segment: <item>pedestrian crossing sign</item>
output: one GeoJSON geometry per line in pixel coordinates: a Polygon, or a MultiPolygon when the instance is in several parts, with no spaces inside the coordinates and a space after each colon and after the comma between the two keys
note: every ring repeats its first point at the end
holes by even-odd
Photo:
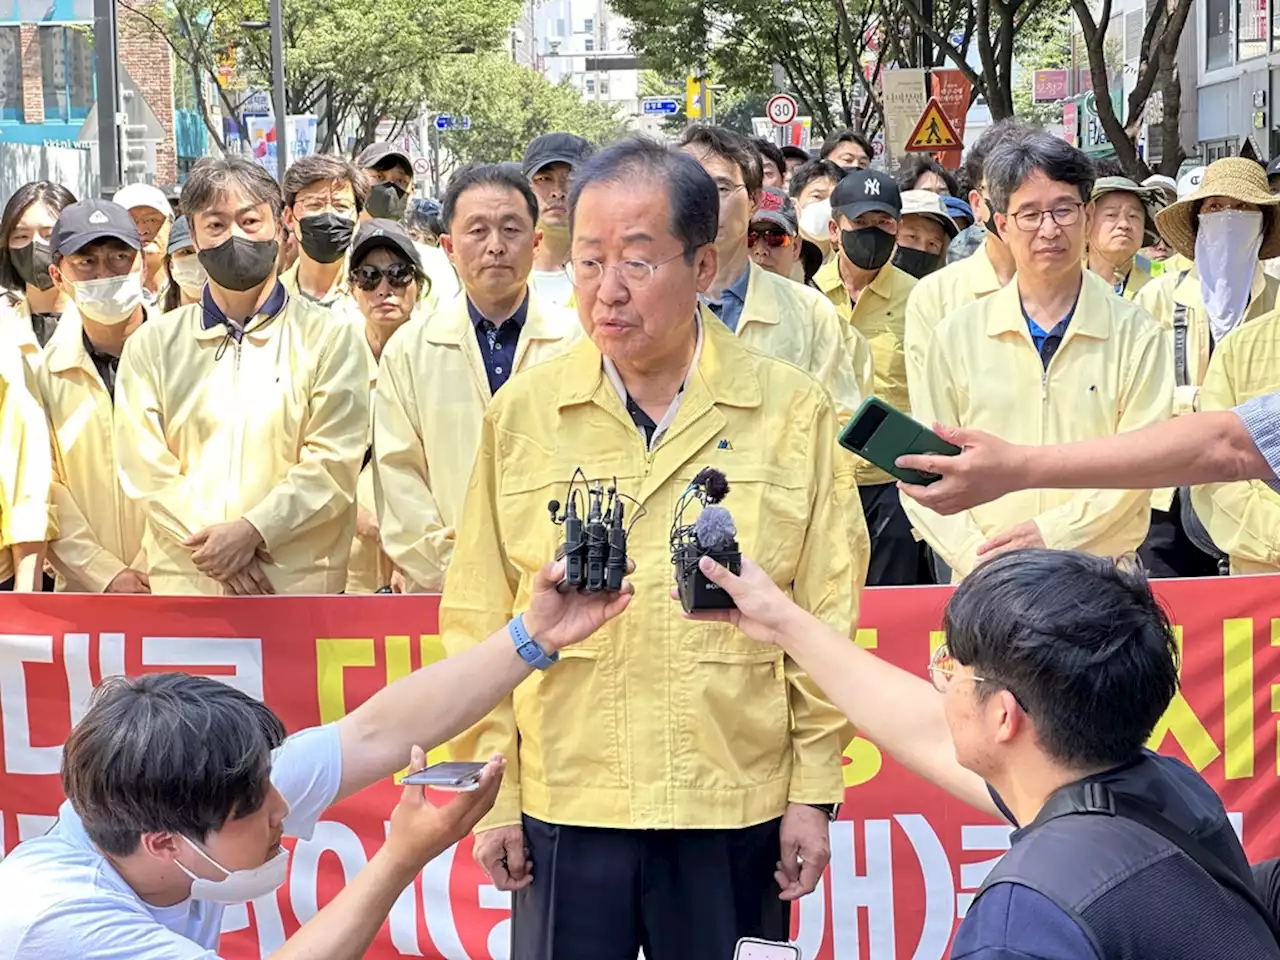
{"type": "Polygon", "coordinates": [[[905,151],[931,152],[962,148],[963,144],[953,125],[941,107],[939,100],[935,97],[930,99],[915,128],[904,147],[905,151]]]}

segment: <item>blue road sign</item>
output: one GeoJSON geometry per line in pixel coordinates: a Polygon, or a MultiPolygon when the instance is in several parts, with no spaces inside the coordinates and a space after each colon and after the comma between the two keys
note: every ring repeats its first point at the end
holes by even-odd
{"type": "Polygon", "coordinates": [[[452,118],[448,115],[438,115],[435,120],[435,126],[437,130],[442,131],[449,129],[452,125],[452,118]]]}
{"type": "Polygon", "coordinates": [[[645,98],[642,102],[642,111],[644,115],[673,115],[679,112],[679,101],[673,98],[645,98]]]}
{"type": "Polygon", "coordinates": [[[435,127],[438,131],[453,130],[459,129],[468,131],[471,127],[471,121],[469,116],[455,117],[450,115],[442,114],[436,117],[434,123],[435,127]]]}

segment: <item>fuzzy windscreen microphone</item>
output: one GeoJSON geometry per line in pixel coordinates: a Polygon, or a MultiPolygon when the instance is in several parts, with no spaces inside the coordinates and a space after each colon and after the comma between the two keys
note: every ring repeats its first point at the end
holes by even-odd
{"type": "Polygon", "coordinates": [[[730,490],[729,484],[724,474],[715,468],[705,467],[694,477],[691,486],[700,487],[705,491],[707,504],[717,504],[723,500],[730,490]]]}
{"type": "Polygon", "coordinates": [[[724,550],[736,550],[736,528],[733,518],[726,508],[716,505],[711,505],[704,508],[695,521],[693,527],[699,549],[703,553],[718,552],[724,550]]]}

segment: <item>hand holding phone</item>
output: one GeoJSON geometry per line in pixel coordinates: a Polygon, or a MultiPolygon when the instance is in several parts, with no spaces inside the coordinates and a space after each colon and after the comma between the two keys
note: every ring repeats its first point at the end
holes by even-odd
{"type": "Polygon", "coordinates": [[[899,467],[895,463],[899,457],[910,454],[937,454],[952,456],[960,454],[961,450],[915,420],[876,397],[869,397],[863,402],[854,416],[840,433],[839,442],[841,446],[868,461],[898,479],[910,484],[928,485],[941,478],[937,475],[899,467]]]}
{"type": "Polygon", "coordinates": [[[460,761],[446,761],[429,766],[424,769],[405,776],[401,782],[404,786],[427,786],[439,790],[459,792],[473,791],[479,786],[480,778],[486,764],[482,762],[460,761]]]}

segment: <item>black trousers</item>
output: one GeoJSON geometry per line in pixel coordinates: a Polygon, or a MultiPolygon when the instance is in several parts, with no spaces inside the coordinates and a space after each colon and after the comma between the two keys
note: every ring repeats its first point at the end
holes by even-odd
{"type": "Polygon", "coordinates": [[[731,960],[736,942],[744,935],[785,942],[790,934],[790,904],[780,900],[774,873],[779,856],[779,819],[737,830],[651,830],[605,829],[555,825],[524,816],[523,829],[532,864],[534,883],[513,896],[512,960],[635,960],[641,948],[647,960],[731,960]]]}
{"type": "Polygon", "coordinates": [[[916,540],[912,534],[911,524],[901,505],[898,491],[894,483],[860,486],[859,491],[869,535],[871,548],[867,581],[867,586],[913,585],[933,582],[930,565],[926,557],[926,545],[916,540]]]}
{"type": "Polygon", "coordinates": [[[1149,533],[1137,552],[1149,576],[1155,578],[1218,576],[1220,572],[1215,558],[1201,551],[1186,535],[1181,520],[1181,490],[1175,492],[1170,511],[1152,510],[1149,533]]]}

